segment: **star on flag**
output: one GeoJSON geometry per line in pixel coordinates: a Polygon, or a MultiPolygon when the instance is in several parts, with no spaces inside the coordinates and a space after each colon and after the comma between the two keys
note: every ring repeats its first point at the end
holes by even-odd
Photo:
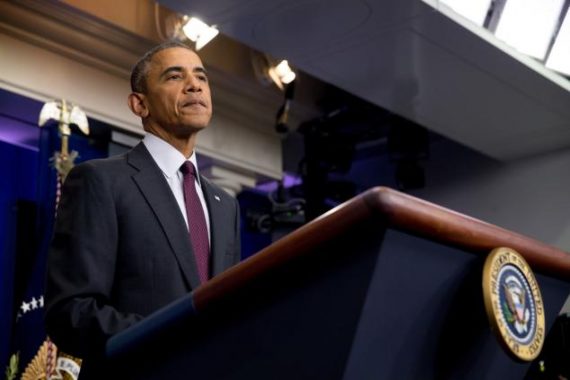
{"type": "Polygon", "coordinates": [[[21,316],[33,310],[40,309],[38,308],[43,308],[44,304],[43,295],[37,299],[33,296],[29,302],[23,301],[20,307],[21,311],[20,317],[21,316]]]}

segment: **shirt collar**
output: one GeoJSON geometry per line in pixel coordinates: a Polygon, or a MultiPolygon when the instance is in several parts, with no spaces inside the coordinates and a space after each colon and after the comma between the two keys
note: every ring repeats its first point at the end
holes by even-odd
{"type": "MultiPolygon", "coordinates": [[[[180,167],[186,160],[183,154],[167,142],[156,136],[148,132],[144,137],[142,141],[156,163],[167,178],[178,175],[180,167]]],[[[192,162],[196,170],[196,177],[199,184],[201,185],[198,166],[195,151],[192,154],[188,160],[192,162]]]]}

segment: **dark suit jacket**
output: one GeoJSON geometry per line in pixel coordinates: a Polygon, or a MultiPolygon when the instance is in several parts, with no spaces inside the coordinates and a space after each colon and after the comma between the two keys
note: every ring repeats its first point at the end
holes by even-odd
{"type": "MultiPolygon", "coordinates": [[[[132,325],[146,316],[189,292],[200,284],[185,221],[162,172],[142,143],[124,155],[100,160],[93,160],[76,166],[69,174],[64,185],[48,262],[46,290],[46,326],[49,335],[59,348],[68,353],[84,358],[87,364],[91,357],[99,357],[108,338],[132,325]]],[[[239,261],[240,253],[239,208],[236,200],[201,176],[202,187],[210,215],[211,237],[212,275],[218,274],[239,261]]]]}

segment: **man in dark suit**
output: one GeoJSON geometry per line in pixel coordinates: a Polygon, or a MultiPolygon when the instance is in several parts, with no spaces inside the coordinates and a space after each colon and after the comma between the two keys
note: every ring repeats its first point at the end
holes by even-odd
{"type": "Polygon", "coordinates": [[[213,112],[208,77],[200,59],[196,53],[184,45],[172,42],[160,45],[147,53],[134,68],[131,77],[132,92],[128,99],[130,110],[141,118],[146,135],[141,143],[124,155],[80,164],[72,170],[65,181],[48,262],[46,294],[46,325],[49,335],[61,350],[84,359],[80,378],[101,376],[101,356],[108,338],[134,324],[158,309],[185,295],[204,281],[238,262],[240,255],[239,208],[236,200],[202,176],[190,177],[180,171],[182,165],[197,168],[195,151],[196,135],[208,125],[213,112]],[[192,187],[196,197],[193,208],[187,207],[192,187]]]}

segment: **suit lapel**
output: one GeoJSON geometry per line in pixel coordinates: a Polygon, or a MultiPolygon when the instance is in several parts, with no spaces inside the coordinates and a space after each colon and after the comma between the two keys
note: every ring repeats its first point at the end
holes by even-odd
{"type": "Polygon", "coordinates": [[[211,262],[212,268],[212,275],[214,276],[226,269],[224,261],[225,257],[225,253],[222,242],[223,230],[222,232],[223,225],[222,221],[226,216],[224,212],[223,199],[212,185],[202,176],[200,176],[202,185],[202,189],[204,194],[208,209],[210,219],[211,241],[211,252],[212,258],[211,262]]]}
{"type": "Polygon", "coordinates": [[[147,149],[140,142],[128,155],[128,162],[140,171],[133,176],[134,180],[153,211],[167,238],[174,254],[181,268],[185,278],[191,289],[194,289],[200,285],[200,282],[194,258],[194,254],[190,242],[186,224],[171,190],[168,185],[160,168],[155,163],[147,149]]]}

